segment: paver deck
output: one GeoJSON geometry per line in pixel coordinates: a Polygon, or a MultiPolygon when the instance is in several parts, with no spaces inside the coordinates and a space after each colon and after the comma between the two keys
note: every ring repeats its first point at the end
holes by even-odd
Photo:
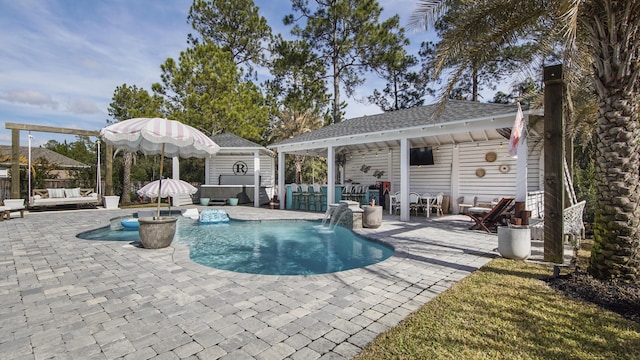
{"type": "MultiPolygon", "coordinates": [[[[166,249],[146,250],[123,242],[91,241],[75,238],[80,232],[108,225],[111,218],[133,214],[132,210],[90,210],[32,213],[0,224],[0,359],[115,359],[197,359],[279,359],[283,358],[300,359],[351,358],[379,334],[402,321],[405,317],[496,256],[497,235],[466,229],[472,222],[464,217],[416,218],[410,223],[398,222],[398,216],[386,215],[379,229],[364,229],[358,232],[393,245],[396,250],[393,257],[372,266],[330,274],[306,276],[269,276],[242,274],[210,268],[191,262],[186,245],[175,244],[166,249]]],[[[236,207],[225,207],[232,218],[244,219],[321,218],[322,214],[236,207]]]]}

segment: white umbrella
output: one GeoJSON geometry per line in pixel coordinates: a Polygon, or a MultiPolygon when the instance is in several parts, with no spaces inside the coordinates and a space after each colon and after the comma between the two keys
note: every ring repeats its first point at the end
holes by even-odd
{"type": "MultiPolygon", "coordinates": [[[[100,136],[105,142],[118,148],[122,148],[129,151],[141,151],[146,154],[161,154],[160,171],[160,177],[162,174],[164,156],[196,157],[203,158],[214,154],[219,150],[219,146],[202,132],[192,127],[173,120],[161,118],[135,118],[116,123],[101,129],[100,136]]],[[[160,209],[160,198],[158,196],[157,217],[159,217],[160,209]]],[[[162,188],[162,179],[158,187],[162,188]]]]}
{"type": "Polygon", "coordinates": [[[192,157],[202,158],[217,153],[219,146],[203,133],[192,127],[174,120],[170,120],[162,118],[135,118],[116,123],[100,130],[101,139],[115,147],[131,151],[141,151],[146,154],[163,154],[167,156],[192,157]]]}
{"type": "MultiPolygon", "coordinates": [[[[164,198],[170,196],[174,196],[180,194],[187,194],[191,195],[196,193],[198,189],[187,182],[177,179],[172,179],[168,179],[156,180],[144,186],[136,192],[141,196],[164,198]]],[[[169,199],[169,205],[172,203],[169,199]]]]}
{"type": "Polygon", "coordinates": [[[173,196],[179,194],[187,194],[191,195],[197,193],[197,188],[182,180],[174,179],[163,179],[160,187],[160,179],[149,183],[137,191],[137,194],[141,196],[166,198],[164,197],[173,196]]]}

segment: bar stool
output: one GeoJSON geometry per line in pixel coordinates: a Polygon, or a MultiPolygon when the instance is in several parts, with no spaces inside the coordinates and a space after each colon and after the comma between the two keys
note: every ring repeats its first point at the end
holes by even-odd
{"type": "Polygon", "coordinates": [[[321,192],[320,199],[320,209],[321,211],[325,211],[328,209],[327,192],[328,190],[326,186],[322,187],[321,185],[320,190],[320,194],[321,192]]]}
{"type": "MultiPolygon", "coordinates": [[[[317,211],[322,211],[322,205],[323,201],[322,200],[323,194],[321,190],[321,188],[319,184],[314,183],[310,189],[310,190],[313,189],[313,198],[314,210],[317,211]]],[[[325,197],[326,199],[326,195],[324,195],[325,197]]]]}
{"type": "Polygon", "coordinates": [[[300,206],[301,208],[304,204],[304,210],[308,211],[309,209],[309,199],[310,195],[309,190],[308,191],[309,187],[307,184],[301,184],[300,187],[300,192],[301,196],[300,201],[300,206]]]}
{"type": "Polygon", "coordinates": [[[292,193],[292,205],[293,209],[297,209],[296,210],[300,208],[300,201],[301,193],[300,188],[296,183],[292,183],[291,185],[292,193]]]}
{"type": "Polygon", "coordinates": [[[349,184],[346,184],[343,188],[341,194],[341,200],[350,200],[351,192],[353,185],[349,184]]]}

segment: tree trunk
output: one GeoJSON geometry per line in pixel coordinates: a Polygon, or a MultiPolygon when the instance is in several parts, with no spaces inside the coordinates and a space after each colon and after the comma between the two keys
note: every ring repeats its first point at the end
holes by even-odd
{"type": "Polygon", "coordinates": [[[478,70],[474,63],[472,73],[472,101],[477,102],[478,102],[478,70]]]}
{"type": "Polygon", "coordinates": [[[594,242],[588,271],[597,278],[610,278],[617,277],[636,282],[640,279],[640,147],[638,140],[640,134],[638,108],[640,101],[638,75],[639,47],[637,41],[640,18],[635,10],[629,10],[628,6],[634,6],[632,2],[606,2],[592,2],[594,18],[587,24],[592,37],[591,42],[598,45],[591,48],[594,71],[594,83],[598,97],[598,108],[596,148],[596,179],[598,186],[594,224],[594,242]]]}
{"type": "Polygon", "coordinates": [[[596,209],[594,221],[594,244],[591,255],[589,272],[599,278],[620,277],[637,282],[640,269],[639,245],[640,229],[640,214],[639,207],[640,201],[639,158],[640,147],[637,141],[639,135],[638,126],[638,109],[632,104],[637,104],[638,99],[624,99],[619,92],[609,98],[599,100],[597,148],[596,179],[598,185],[596,209]]]}
{"type": "Polygon", "coordinates": [[[295,182],[299,184],[302,183],[301,175],[302,171],[302,167],[303,157],[302,155],[294,155],[294,164],[296,172],[295,173],[295,182]]]}
{"type": "Polygon", "coordinates": [[[334,66],[333,83],[334,98],[333,109],[333,124],[341,122],[340,109],[340,90],[339,86],[340,86],[338,70],[338,59],[334,57],[334,61],[333,68],[334,66]]]}
{"type": "Polygon", "coordinates": [[[340,75],[338,50],[337,31],[337,23],[334,27],[333,52],[332,56],[333,76],[333,90],[334,94],[333,113],[333,124],[341,122],[340,109],[340,75]]]}
{"type": "Polygon", "coordinates": [[[121,203],[126,205],[131,203],[130,190],[131,186],[130,181],[131,183],[131,170],[133,155],[130,151],[125,151],[123,158],[124,162],[123,167],[123,179],[122,186],[121,203]]]}

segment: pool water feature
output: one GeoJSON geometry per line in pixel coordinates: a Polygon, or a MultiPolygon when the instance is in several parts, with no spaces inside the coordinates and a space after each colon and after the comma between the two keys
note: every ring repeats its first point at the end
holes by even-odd
{"type": "MultiPolygon", "coordinates": [[[[199,225],[196,220],[180,217],[174,242],[190,246],[190,259],[199,264],[219,269],[243,273],[273,275],[308,275],[330,273],[363,267],[385,260],[393,254],[393,249],[383,244],[366,239],[341,226],[332,226],[332,232],[323,231],[323,225],[317,221],[274,220],[260,221],[246,221],[232,220],[227,223],[199,225]]],[[[79,234],[78,238],[100,240],[139,241],[138,231],[121,231],[116,225],[79,234]]]]}

